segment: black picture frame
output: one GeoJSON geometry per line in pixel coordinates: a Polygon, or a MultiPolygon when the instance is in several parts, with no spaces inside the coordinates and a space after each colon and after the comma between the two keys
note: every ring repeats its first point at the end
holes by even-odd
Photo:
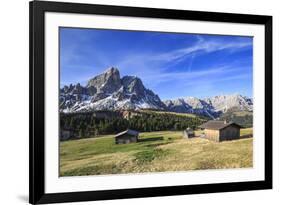
{"type": "Polygon", "coordinates": [[[178,10],[113,6],[86,4],[38,1],[32,1],[29,6],[30,16],[30,32],[29,30],[30,54],[30,83],[29,87],[30,95],[30,105],[29,109],[30,121],[30,126],[29,130],[30,134],[29,153],[30,151],[29,178],[29,203],[36,204],[82,201],[101,200],[131,198],[176,195],[223,192],[251,190],[272,189],[272,16],[238,14],[207,12],[178,10]],[[261,181],[253,181],[229,183],[206,184],[145,188],[124,189],[100,191],[89,191],[65,193],[45,193],[45,167],[44,162],[45,148],[44,143],[45,103],[44,44],[45,20],[44,16],[45,12],[55,12],[123,16],[171,19],[194,20],[202,21],[253,24],[265,25],[265,131],[265,180],[261,181]]]}

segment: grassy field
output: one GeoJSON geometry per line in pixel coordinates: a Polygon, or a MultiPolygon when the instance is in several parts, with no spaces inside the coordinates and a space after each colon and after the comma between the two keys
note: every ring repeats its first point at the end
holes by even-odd
{"type": "MultiPolygon", "coordinates": [[[[209,141],[209,140],[200,138],[186,139],[182,139],[182,132],[170,131],[164,131],[160,132],[140,133],[140,142],[131,144],[115,145],[113,135],[109,135],[98,138],[93,138],[60,142],[60,176],[74,176],[89,175],[112,174],[151,172],[180,171],[210,169],[241,168],[252,167],[252,145],[253,139],[249,138],[232,141],[228,141],[219,143],[209,141]]],[[[241,135],[252,134],[252,128],[241,129],[241,135]]]]}

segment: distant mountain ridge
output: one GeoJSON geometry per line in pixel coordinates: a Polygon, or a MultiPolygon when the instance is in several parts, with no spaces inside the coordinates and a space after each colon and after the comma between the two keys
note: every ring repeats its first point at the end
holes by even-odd
{"type": "Polygon", "coordinates": [[[163,101],[169,111],[185,113],[190,113],[207,116],[214,119],[218,117],[222,114],[227,112],[240,111],[247,111],[252,112],[253,108],[253,102],[251,98],[237,94],[231,95],[224,95],[216,96],[208,98],[201,99],[194,97],[181,98],[174,100],[169,100],[163,101]]]}
{"type": "Polygon", "coordinates": [[[161,101],[158,95],[144,86],[140,78],[133,76],[125,76],[121,78],[118,68],[111,67],[105,71],[105,72],[90,79],[85,86],[79,84],[66,86],[60,89],[60,112],[81,112],[101,110],[136,110],[145,109],[162,110],[181,113],[191,113],[206,116],[212,118],[216,118],[230,110],[247,111],[252,111],[253,107],[253,103],[251,98],[239,94],[229,95],[223,95],[201,99],[193,97],[189,97],[172,100],[161,101]]]}

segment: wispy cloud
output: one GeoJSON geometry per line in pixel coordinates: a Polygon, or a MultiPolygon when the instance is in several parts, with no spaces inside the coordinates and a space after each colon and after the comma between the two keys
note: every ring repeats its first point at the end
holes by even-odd
{"type": "Polygon", "coordinates": [[[251,73],[245,73],[241,74],[242,69],[243,70],[250,69],[249,67],[237,67],[230,65],[229,66],[225,66],[213,68],[197,70],[184,72],[175,72],[157,73],[149,75],[143,77],[144,82],[150,87],[156,87],[164,83],[167,83],[171,85],[175,84],[179,84],[183,86],[181,87],[187,86],[185,87],[191,86],[195,84],[201,84],[207,82],[212,83],[216,83],[224,81],[227,81],[249,77],[251,73]]]}
{"type": "Polygon", "coordinates": [[[122,59],[114,63],[126,72],[133,72],[138,73],[139,70],[143,74],[148,73],[146,74],[150,75],[156,71],[163,72],[165,71],[165,69],[178,64],[187,59],[189,64],[187,71],[190,71],[195,57],[201,56],[215,52],[219,51],[223,51],[233,53],[244,49],[251,48],[252,43],[249,39],[238,38],[233,41],[228,41],[216,38],[212,39],[206,39],[200,36],[197,36],[197,40],[191,45],[187,45],[181,48],[177,49],[170,50],[166,52],[153,52],[149,51],[143,52],[135,52],[129,53],[122,59]]]}
{"type": "Polygon", "coordinates": [[[202,37],[197,37],[198,40],[192,45],[189,45],[185,47],[167,52],[161,53],[157,53],[154,55],[149,55],[146,59],[150,61],[159,61],[163,62],[178,61],[184,58],[196,55],[202,55],[218,51],[227,50],[229,50],[229,52],[233,52],[238,51],[244,48],[250,47],[252,46],[252,42],[248,40],[244,40],[243,38],[239,39],[239,37],[236,41],[232,42],[222,40],[218,39],[205,39],[202,37]]]}
{"type": "Polygon", "coordinates": [[[154,75],[149,75],[144,78],[147,81],[158,83],[164,82],[167,81],[181,80],[183,79],[187,81],[188,80],[189,80],[206,76],[209,76],[214,74],[219,75],[220,73],[224,73],[234,71],[234,69],[232,68],[226,69],[229,68],[225,66],[225,67],[214,68],[203,70],[187,72],[171,72],[161,73],[154,75]]]}

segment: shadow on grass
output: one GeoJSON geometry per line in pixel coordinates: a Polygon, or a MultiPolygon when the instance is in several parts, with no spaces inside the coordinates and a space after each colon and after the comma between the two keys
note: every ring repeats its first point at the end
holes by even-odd
{"type": "Polygon", "coordinates": [[[164,140],[164,138],[162,137],[152,137],[154,138],[149,138],[139,139],[138,142],[150,142],[164,140]]]}
{"type": "Polygon", "coordinates": [[[247,135],[243,135],[239,137],[239,139],[243,139],[252,138],[254,136],[251,134],[245,134],[247,135]]]}

